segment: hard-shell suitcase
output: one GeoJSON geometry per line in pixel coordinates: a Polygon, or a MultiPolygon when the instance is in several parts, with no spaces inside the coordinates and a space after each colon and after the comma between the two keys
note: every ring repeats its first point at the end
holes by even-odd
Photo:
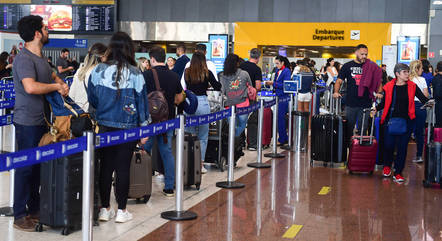
{"type": "MultiPolygon", "coordinates": [[[[370,136],[353,136],[350,143],[348,160],[347,167],[350,173],[355,172],[366,172],[372,174],[374,170],[376,164],[376,160],[378,148],[378,144],[376,140],[373,135],[374,123],[374,117],[372,120],[370,136]]],[[[364,121],[365,117],[363,117],[361,133],[364,133],[364,121]]],[[[364,111],[364,116],[371,110],[366,108],[364,111]]]]}
{"type": "Polygon", "coordinates": [[[425,164],[424,174],[424,178],[423,183],[424,187],[429,187],[433,184],[439,184],[442,189],[442,158],[441,160],[442,152],[442,142],[440,141],[441,133],[441,128],[434,128],[434,109],[429,112],[433,115],[429,122],[426,130],[425,149],[424,166],[425,164]]]}
{"type": "Polygon", "coordinates": [[[189,186],[195,185],[197,190],[201,189],[200,188],[201,182],[201,149],[200,142],[197,136],[188,134],[189,135],[185,135],[184,150],[183,157],[183,165],[184,175],[183,173],[184,186],[191,187],[189,186]]]}
{"type": "Polygon", "coordinates": [[[263,147],[267,147],[270,145],[272,137],[272,116],[273,112],[272,112],[271,108],[264,108],[263,120],[262,139],[262,143],[263,147]]]}
{"type": "Polygon", "coordinates": [[[248,147],[251,147],[256,148],[257,146],[257,141],[258,123],[258,111],[254,111],[249,117],[247,124],[247,143],[248,147]]]}
{"type": "MultiPolygon", "coordinates": [[[[39,223],[36,227],[36,231],[43,232],[43,225],[54,227],[62,227],[62,235],[67,235],[73,231],[81,230],[82,212],[82,182],[83,160],[83,153],[78,153],[69,156],[41,163],[40,170],[41,177],[40,186],[40,218],[39,223]]],[[[94,220],[98,220],[98,192],[94,191],[94,220]]],[[[95,190],[97,190],[97,182],[95,179],[95,190]]]]}
{"type": "MultiPolygon", "coordinates": [[[[201,183],[201,151],[200,142],[197,136],[186,132],[184,140],[183,165],[183,171],[184,186],[191,187],[189,186],[195,185],[198,190],[199,190],[201,183]]],[[[152,148],[152,163],[156,163],[157,168],[159,166],[161,170],[159,170],[160,173],[164,173],[163,164],[161,156],[158,151],[156,139],[152,148]]],[[[176,163],[176,140],[174,137],[172,140],[172,153],[176,163]]]]}
{"type": "Polygon", "coordinates": [[[145,203],[147,203],[151,196],[152,190],[152,163],[151,156],[146,152],[137,146],[133,154],[131,162],[130,171],[130,181],[128,197],[131,198],[135,198],[139,203],[141,200],[145,203]]]}

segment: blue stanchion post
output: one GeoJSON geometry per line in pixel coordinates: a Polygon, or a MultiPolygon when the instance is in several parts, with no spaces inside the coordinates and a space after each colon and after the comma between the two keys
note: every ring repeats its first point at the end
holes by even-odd
{"type": "Polygon", "coordinates": [[[92,227],[93,223],[92,221],[93,215],[93,210],[94,176],[94,166],[95,162],[94,158],[95,154],[95,142],[94,144],[95,137],[93,132],[89,131],[84,133],[86,137],[87,142],[87,146],[85,151],[83,151],[83,178],[82,182],[83,186],[82,195],[82,241],[93,241],[93,231],[92,227]]]}
{"type": "Polygon", "coordinates": [[[262,98],[260,101],[260,106],[258,114],[258,123],[257,146],[257,162],[252,163],[248,163],[247,166],[255,168],[269,168],[270,166],[270,164],[264,163],[262,161],[262,134],[264,110],[264,101],[262,98]]]}
{"type": "Polygon", "coordinates": [[[236,112],[236,108],[235,106],[231,106],[231,113],[229,127],[229,136],[228,157],[228,180],[224,182],[217,182],[216,185],[217,187],[224,188],[228,189],[241,188],[245,187],[245,185],[241,183],[237,182],[234,181],[234,161],[235,135],[236,112]]]}
{"type": "Polygon", "coordinates": [[[197,214],[193,212],[189,211],[185,211],[183,205],[183,191],[184,185],[183,174],[184,146],[185,116],[180,114],[179,119],[180,120],[179,129],[177,134],[176,151],[176,167],[175,165],[176,172],[175,179],[176,193],[175,198],[176,206],[176,210],[172,211],[168,211],[161,213],[161,217],[165,219],[177,221],[186,220],[191,220],[197,218],[197,214]]]}
{"type": "Polygon", "coordinates": [[[279,98],[280,97],[276,96],[275,110],[273,113],[273,124],[272,128],[273,140],[273,152],[271,153],[264,154],[265,157],[276,158],[283,158],[286,156],[277,152],[277,135],[278,137],[277,128],[277,120],[278,110],[279,98]]]}

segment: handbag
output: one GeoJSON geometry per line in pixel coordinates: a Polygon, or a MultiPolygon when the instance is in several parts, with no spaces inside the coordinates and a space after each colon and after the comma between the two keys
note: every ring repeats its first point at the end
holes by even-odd
{"type": "Polygon", "coordinates": [[[401,135],[406,133],[407,131],[407,120],[403,118],[397,117],[392,118],[392,114],[394,110],[394,108],[396,101],[396,88],[394,85],[393,92],[393,99],[392,106],[390,110],[390,117],[388,123],[388,130],[389,134],[394,135],[401,135]]]}
{"type": "MultiPolygon", "coordinates": [[[[45,121],[50,128],[49,132],[45,133],[41,139],[40,138],[39,146],[42,146],[58,142],[69,140],[73,138],[82,136],[84,131],[93,130],[95,124],[88,113],[83,113],[79,114],[70,104],[66,103],[65,99],[62,97],[63,102],[63,106],[73,114],[67,115],[55,116],[54,123],[50,124],[45,115],[45,121]]],[[[54,112],[51,105],[51,112],[54,112]]]]}
{"type": "Polygon", "coordinates": [[[257,90],[247,82],[246,82],[248,94],[249,99],[253,101],[256,101],[257,90]]]}

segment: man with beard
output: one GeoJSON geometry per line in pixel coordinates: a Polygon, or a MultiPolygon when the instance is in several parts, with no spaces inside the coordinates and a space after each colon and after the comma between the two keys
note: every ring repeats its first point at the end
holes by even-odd
{"type": "MultiPolygon", "coordinates": [[[[369,63],[367,59],[368,53],[368,46],[361,44],[357,46],[355,51],[356,59],[345,64],[344,64],[339,72],[334,88],[333,97],[337,99],[341,97],[339,91],[342,84],[345,80],[347,82],[346,109],[346,117],[348,121],[348,133],[350,138],[356,122],[360,123],[357,128],[360,130],[362,121],[363,109],[371,107],[373,103],[370,92],[366,87],[361,95],[358,94],[359,86],[362,82],[363,74],[369,74],[367,73],[363,73],[363,66],[365,62],[369,63]]],[[[382,98],[382,85],[380,84],[376,90],[377,91],[376,98],[382,98]]],[[[364,126],[364,130],[367,130],[369,115],[365,115],[364,126]]],[[[379,77],[379,82],[382,80],[379,77]]]]}
{"type": "MultiPolygon", "coordinates": [[[[58,91],[61,95],[66,96],[69,92],[69,87],[54,73],[49,64],[47,58],[43,56],[42,51],[43,46],[48,43],[48,29],[40,16],[31,15],[22,18],[18,23],[18,29],[20,37],[25,41],[25,45],[15,58],[13,71],[14,87],[16,95],[14,110],[14,124],[16,131],[17,149],[20,150],[37,147],[41,138],[48,130],[45,121],[45,99],[44,94],[58,91]]],[[[24,231],[35,231],[35,225],[39,218],[39,206],[40,164],[17,168],[15,173],[14,198],[14,227],[24,231]]]]}

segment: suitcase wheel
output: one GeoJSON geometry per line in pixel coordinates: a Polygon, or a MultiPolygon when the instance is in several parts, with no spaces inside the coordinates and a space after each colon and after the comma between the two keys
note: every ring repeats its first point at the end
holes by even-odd
{"type": "Polygon", "coordinates": [[[370,170],[369,175],[373,175],[373,171],[371,171],[370,170]]]}
{"type": "Polygon", "coordinates": [[[143,202],[146,203],[148,202],[151,196],[152,195],[145,195],[143,198],[143,202]]]}
{"type": "Polygon", "coordinates": [[[218,167],[222,173],[223,172],[224,172],[225,169],[226,171],[227,161],[226,157],[222,156],[221,155],[221,159],[219,163],[218,162],[218,167]]]}
{"type": "Polygon", "coordinates": [[[42,232],[43,230],[43,224],[39,223],[35,226],[35,231],[38,232],[42,232]]]}
{"type": "Polygon", "coordinates": [[[423,181],[423,185],[425,188],[429,188],[431,185],[431,183],[429,181],[425,180],[423,181]]]}
{"type": "Polygon", "coordinates": [[[62,230],[61,234],[65,236],[69,235],[70,233],[70,231],[68,227],[64,227],[62,230]]]}
{"type": "Polygon", "coordinates": [[[199,190],[200,190],[200,184],[196,184],[196,189],[199,190]]]}
{"type": "Polygon", "coordinates": [[[353,174],[353,172],[351,171],[349,171],[349,174],[353,174]]]}

